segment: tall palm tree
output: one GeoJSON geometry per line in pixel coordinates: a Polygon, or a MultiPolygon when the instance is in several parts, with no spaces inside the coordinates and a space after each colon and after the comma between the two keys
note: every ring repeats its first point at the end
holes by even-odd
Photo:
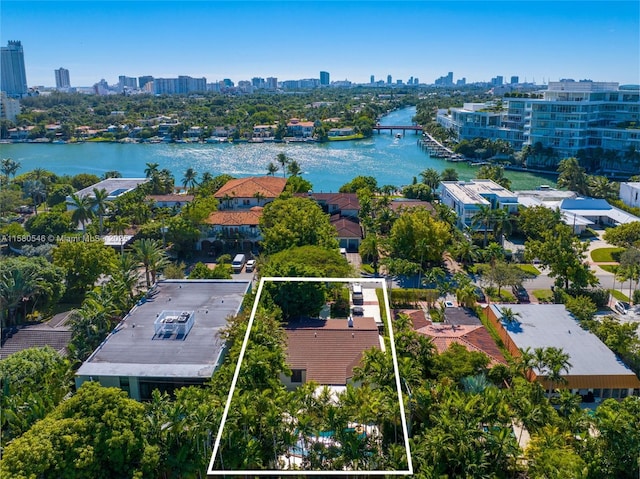
{"type": "Polygon", "coordinates": [[[114,234],[120,236],[120,244],[121,254],[124,254],[123,247],[124,243],[122,238],[125,233],[126,229],[130,224],[122,217],[118,216],[115,220],[110,223],[110,231],[114,234]]]}
{"type": "Polygon", "coordinates": [[[32,199],[34,206],[35,213],[37,216],[37,210],[39,205],[45,200],[46,196],[46,188],[44,184],[39,180],[28,180],[24,182],[23,188],[24,194],[32,199]]]}
{"type": "Polygon", "coordinates": [[[274,176],[275,174],[279,169],[279,167],[275,164],[273,162],[269,162],[269,163],[267,166],[267,175],[270,176],[274,176]]]}
{"type": "Polygon", "coordinates": [[[483,226],[484,234],[483,249],[487,244],[488,230],[490,229],[493,222],[494,217],[494,213],[490,205],[479,205],[477,212],[473,215],[471,224],[473,228],[474,227],[483,226]]]}
{"type": "Polygon", "coordinates": [[[298,176],[301,172],[301,168],[299,164],[296,160],[289,160],[289,162],[287,166],[287,172],[288,172],[290,176],[294,177],[298,176]]]}
{"type": "Polygon", "coordinates": [[[73,209],[71,218],[75,225],[79,223],[82,225],[82,231],[85,232],[86,223],[95,217],[95,214],[91,206],[90,199],[86,196],[80,197],[75,193],[70,194],[71,201],[67,202],[73,209]]]}
{"type": "Polygon", "coordinates": [[[93,197],[89,198],[89,203],[90,207],[97,215],[99,219],[99,234],[102,235],[103,231],[103,226],[104,216],[109,208],[113,203],[107,199],[109,194],[105,188],[101,189],[93,188],[93,197]]]}
{"type": "Polygon", "coordinates": [[[10,158],[3,158],[0,163],[0,170],[5,176],[5,182],[8,186],[9,180],[9,176],[12,175],[15,177],[15,174],[20,167],[21,166],[19,161],[16,161],[10,158]]]}
{"type": "Polygon", "coordinates": [[[182,183],[185,189],[189,191],[193,190],[198,183],[197,180],[198,173],[192,168],[188,168],[186,171],[182,180],[182,183]]]}
{"type": "Polygon", "coordinates": [[[144,267],[145,271],[146,287],[150,288],[152,283],[155,283],[157,272],[161,270],[168,263],[168,259],[160,241],[149,239],[140,239],[133,243],[132,247],[134,257],[140,266],[144,267]]]}
{"type": "Polygon", "coordinates": [[[496,240],[503,245],[504,237],[508,237],[511,233],[513,228],[513,218],[506,208],[502,209],[494,210],[494,218],[495,232],[496,240]]]}
{"type": "Polygon", "coordinates": [[[150,178],[154,176],[158,171],[159,164],[157,163],[146,163],[146,167],[144,171],[146,178],[150,178]]]}
{"type": "Polygon", "coordinates": [[[443,181],[458,181],[459,177],[457,170],[453,168],[446,168],[441,172],[440,176],[440,180],[443,181]]]}
{"type": "Polygon", "coordinates": [[[421,172],[420,175],[422,178],[422,182],[430,187],[432,191],[436,191],[440,183],[441,179],[440,175],[437,170],[432,168],[428,168],[421,172]]]}
{"type": "Polygon", "coordinates": [[[284,153],[279,153],[276,158],[278,162],[281,166],[281,168],[283,172],[283,177],[286,177],[286,167],[290,160],[284,153]]]}

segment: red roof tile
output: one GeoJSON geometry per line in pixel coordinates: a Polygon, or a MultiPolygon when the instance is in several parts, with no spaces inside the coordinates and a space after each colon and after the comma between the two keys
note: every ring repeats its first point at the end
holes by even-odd
{"type": "Polygon", "coordinates": [[[299,369],[306,370],[306,379],[324,385],[344,385],[353,375],[353,370],[360,362],[363,352],[374,347],[379,349],[379,335],[376,323],[373,318],[365,317],[355,317],[353,328],[349,328],[346,319],[315,320],[299,320],[284,327],[288,337],[287,351],[288,363],[292,369],[299,369]]]}
{"type": "Polygon", "coordinates": [[[273,199],[277,197],[284,191],[287,179],[273,176],[264,176],[262,177],[249,177],[230,180],[215,193],[216,198],[221,199],[227,195],[238,198],[252,198],[255,193],[259,192],[267,199],[273,199]]]}
{"type": "Polygon", "coordinates": [[[337,236],[340,238],[362,238],[362,231],[360,225],[355,221],[349,219],[345,217],[340,217],[337,215],[335,215],[330,218],[330,223],[336,228],[337,232],[337,236]]]}
{"type": "Polygon", "coordinates": [[[203,222],[207,224],[225,226],[239,226],[252,225],[257,226],[262,215],[263,207],[254,207],[248,210],[228,210],[216,211],[210,214],[210,216],[203,222]]]}

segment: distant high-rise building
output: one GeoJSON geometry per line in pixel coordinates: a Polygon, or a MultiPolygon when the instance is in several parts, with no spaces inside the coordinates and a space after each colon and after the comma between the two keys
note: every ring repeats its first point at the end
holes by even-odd
{"type": "Polygon", "coordinates": [[[440,86],[453,86],[453,72],[447,72],[449,73],[445,76],[439,77],[439,78],[435,80],[435,85],[440,86]]]}
{"type": "Polygon", "coordinates": [[[61,68],[54,70],[55,75],[56,87],[58,89],[66,89],[70,88],[70,81],[69,70],[62,67],[61,68]]]}
{"type": "Polygon", "coordinates": [[[10,97],[21,97],[27,94],[28,90],[25,69],[23,49],[20,41],[8,41],[8,46],[0,48],[0,68],[1,72],[0,79],[0,90],[5,92],[10,97]]]}
{"type": "Polygon", "coordinates": [[[146,84],[154,81],[154,77],[152,76],[146,75],[148,76],[144,76],[138,77],[138,86],[140,90],[145,90],[145,86],[146,84]]]}
{"type": "Polygon", "coordinates": [[[417,77],[415,78],[414,79],[414,85],[419,85],[419,78],[417,77]]]}
{"type": "Polygon", "coordinates": [[[503,85],[503,76],[497,76],[491,79],[491,85],[495,86],[499,86],[503,85]]]}
{"type": "Polygon", "coordinates": [[[519,82],[519,77],[517,76],[511,76],[510,81],[511,84],[518,84],[519,82]]]}
{"type": "Polygon", "coordinates": [[[266,85],[264,78],[258,77],[253,77],[251,81],[251,86],[256,89],[263,89],[267,86],[266,85]]]}
{"type": "Polygon", "coordinates": [[[278,86],[278,81],[276,77],[267,77],[266,80],[266,88],[270,90],[277,90],[278,86]]]}
{"type": "Polygon", "coordinates": [[[129,77],[121,75],[122,76],[119,76],[118,88],[121,92],[125,90],[125,89],[134,90],[137,88],[137,79],[134,77],[129,77]]]}
{"type": "Polygon", "coordinates": [[[375,77],[376,76],[372,75],[370,77],[370,83],[373,84],[375,83],[375,77]]]}
{"type": "Polygon", "coordinates": [[[323,86],[328,86],[330,83],[330,76],[329,72],[323,71],[321,71],[320,74],[320,85],[323,86]]]}
{"type": "Polygon", "coordinates": [[[387,85],[391,85],[392,83],[392,77],[393,76],[389,75],[387,77],[387,85]]]}
{"type": "Polygon", "coordinates": [[[0,119],[5,119],[15,123],[17,117],[21,112],[20,100],[13,98],[9,98],[4,92],[0,92],[0,119]]]}

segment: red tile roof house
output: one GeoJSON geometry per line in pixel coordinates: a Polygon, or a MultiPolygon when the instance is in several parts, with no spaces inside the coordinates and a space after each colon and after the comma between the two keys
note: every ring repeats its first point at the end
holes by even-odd
{"type": "Polygon", "coordinates": [[[489,367],[501,364],[507,365],[507,361],[494,341],[476,316],[467,312],[462,308],[447,308],[456,310],[449,313],[451,317],[440,323],[434,323],[426,318],[423,310],[406,310],[401,312],[409,315],[412,320],[414,329],[419,333],[430,337],[438,353],[446,351],[452,343],[456,343],[461,345],[471,352],[476,351],[484,353],[489,359],[489,367]]]}
{"type": "Polygon", "coordinates": [[[145,198],[153,203],[154,207],[163,208],[174,208],[178,209],[194,200],[194,195],[188,194],[165,194],[163,195],[149,195],[145,198]]]}
{"type": "Polygon", "coordinates": [[[214,212],[203,222],[209,226],[203,233],[199,244],[202,251],[210,251],[212,245],[215,241],[236,240],[244,240],[249,241],[248,248],[253,249],[254,244],[262,238],[258,226],[264,205],[278,197],[284,190],[287,179],[271,176],[249,177],[230,180],[213,195],[219,201],[218,210],[214,212]]]}
{"type": "Polygon", "coordinates": [[[285,327],[287,338],[287,361],[292,371],[292,377],[281,375],[281,379],[288,389],[293,389],[308,381],[314,381],[320,385],[335,386],[345,386],[352,383],[353,369],[360,364],[365,351],[374,348],[380,348],[379,329],[372,317],[355,317],[351,327],[347,319],[302,319],[288,323],[285,327]]]}
{"type": "Polygon", "coordinates": [[[331,216],[330,221],[338,231],[337,237],[340,244],[340,248],[344,248],[351,252],[357,252],[363,236],[358,217],[360,209],[360,205],[356,193],[318,193],[310,192],[308,193],[299,193],[295,196],[305,197],[314,200],[322,207],[323,211],[331,216]]]}

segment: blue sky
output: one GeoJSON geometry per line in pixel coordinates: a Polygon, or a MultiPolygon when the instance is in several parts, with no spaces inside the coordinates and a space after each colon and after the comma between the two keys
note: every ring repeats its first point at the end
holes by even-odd
{"type": "Polygon", "coordinates": [[[223,2],[213,1],[56,1],[0,0],[0,40],[4,47],[9,39],[23,41],[28,85],[55,85],[54,68],[69,68],[72,86],[89,86],[103,78],[115,84],[119,75],[169,77],[184,75],[207,78],[208,83],[228,77],[234,81],[273,76],[281,80],[319,77],[319,70],[329,71],[332,79],[361,83],[368,82],[371,75],[384,80],[388,74],[405,81],[412,76],[427,84],[451,70],[455,79],[466,77],[468,82],[489,80],[497,75],[538,82],[568,78],[640,84],[640,1],[620,1],[424,1],[242,1],[223,2]]]}

